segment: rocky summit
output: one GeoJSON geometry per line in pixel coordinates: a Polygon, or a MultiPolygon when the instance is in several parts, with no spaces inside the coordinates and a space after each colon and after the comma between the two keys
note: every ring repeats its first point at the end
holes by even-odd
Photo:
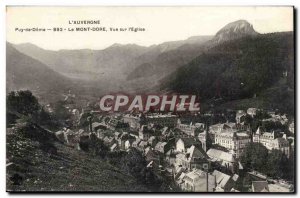
{"type": "Polygon", "coordinates": [[[258,34],[254,29],[252,25],[248,21],[244,20],[239,20],[228,24],[218,31],[213,40],[216,43],[220,43],[226,41],[232,40],[247,36],[253,36],[258,34]]]}

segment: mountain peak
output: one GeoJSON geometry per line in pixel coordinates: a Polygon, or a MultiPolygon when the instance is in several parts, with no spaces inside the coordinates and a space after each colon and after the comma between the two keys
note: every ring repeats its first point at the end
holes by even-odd
{"type": "Polygon", "coordinates": [[[252,25],[248,21],[244,20],[239,20],[230,23],[226,25],[220,30],[217,32],[213,40],[217,43],[223,42],[225,41],[237,39],[246,36],[253,36],[258,34],[254,29],[252,25]]]}

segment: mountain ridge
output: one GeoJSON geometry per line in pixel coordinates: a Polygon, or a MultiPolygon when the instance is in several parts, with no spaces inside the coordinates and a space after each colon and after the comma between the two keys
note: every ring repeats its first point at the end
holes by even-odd
{"type": "Polygon", "coordinates": [[[56,72],[43,63],[24,54],[23,54],[13,47],[13,45],[7,42],[6,45],[6,69],[7,87],[7,91],[13,90],[26,89],[30,89],[35,90],[39,89],[48,90],[53,90],[54,87],[59,87],[62,89],[66,89],[72,83],[70,79],[56,72]]]}

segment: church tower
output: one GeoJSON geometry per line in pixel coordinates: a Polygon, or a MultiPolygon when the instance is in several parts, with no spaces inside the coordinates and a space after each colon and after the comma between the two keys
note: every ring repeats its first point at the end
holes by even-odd
{"type": "Polygon", "coordinates": [[[198,137],[200,142],[201,142],[203,150],[206,152],[207,150],[207,146],[208,132],[208,127],[206,127],[206,129],[201,133],[199,133],[198,137]]]}

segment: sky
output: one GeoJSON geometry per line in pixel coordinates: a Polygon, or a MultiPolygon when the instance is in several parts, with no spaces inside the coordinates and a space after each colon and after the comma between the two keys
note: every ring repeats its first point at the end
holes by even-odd
{"type": "Polygon", "coordinates": [[[241,19],[246,20],[253,25],[254,29],[260,33],[265,33],[287,31],[293,31],[293,7],[186,7],[92,7],[43,7],[35,6],[29,7],[20,6],[14,7],[9,5],[6,10],[6,35],[7,41],[15,44],[26,43],[31,43],[43,48],[51,50],[68,49],[103,49],[115,43],[126,44],[136,44],[144,46],[148,46],[168,41],[184,40],[192,36],[209,35],[213,35],[228,23],[241,19]],[[16,28],[36,28],[50,28],[61,27],[67,29],[62,32],[46,31],[48,32],[23,32],[15,31],[16,28]],[[106,27],[107,32],[89,32],[65,31],[75,27],[106,27]],[[100,25],[79,25],[69,24],[69,20],[100,20],[100,25]],[[132,31],[115,32],[109,31],[110,27],[115,28],[127,28],[132,27],[145,29],[145,31],[131,32],[132,31]]]}

